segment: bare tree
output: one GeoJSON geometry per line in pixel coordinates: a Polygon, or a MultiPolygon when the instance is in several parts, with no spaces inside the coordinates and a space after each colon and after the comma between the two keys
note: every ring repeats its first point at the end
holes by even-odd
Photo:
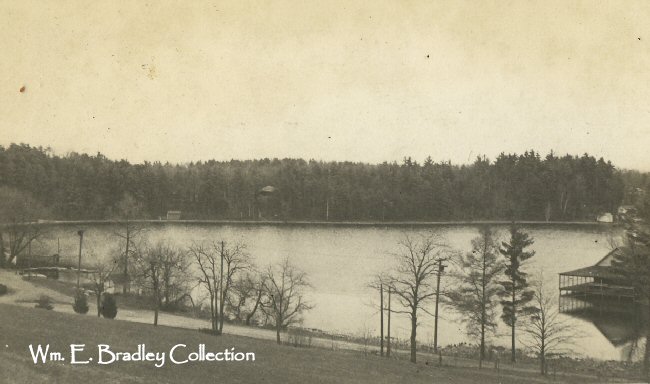
{"type": "Polygon", "coordinates": [[[274,323],[276,330],[276,340],[279,345],[281,343],[280,334],[281,330],[289,326],[300,322],[300,314],[314,307],[304,301],[304,291],[310,286],[306,274],[290,263],[289,259],[285,258],[282,262],[268,268],[266,276],[266,291],[268,303],[262,307],[263,310],[274,323]]]}
{"type": "Polygon", "coordinates": [[[530,304],[533,310],[524,323],[522,330],[525,336],[523,343],[533,350],[537,354],[540,364],[540,374],[546,375],[546,360],[549,355],[560,355],[567,352],[567,347],[570,343],[571,339],[579,336],[564,320],[559,317],[558,306],[554,294],[549,291],[545,288],[542,275],[540,273],[540,278],[533,285],[533,298],[530,304]]]}
{"type": "Polygon", "coordinates": [[[120,261],[123,272],[123,278],[124,280],[122,289],[124,295],[130,290],[129,261],[135,255],[136,251],[135,239],[139,236],[143,228],[133,220],[141,215],[143,210],[142,205],[130,194],[126,193],[123,197],[117,204],[115,208],[115,217],[121,221],[121,230],[115,233],[116,236],[124,240],[124,251],[120,261]]]}
{"type": "Polygon", "coordinates": [[[189,252],[198,268],[198,277],[199,285],[207,291],[210,304],[211,330],[214,332],[219,332],[219,312],[218,308],[219,304],[218,295],[219,295],[220,269],[220,255],[213,253],[211,247],[201,244],[196,244],[190,247],[189,252]]]}
{"type": "Polygon", "coordinates": [[[15,189],[7,187],[0,187],[0,223],[4,223],[4,227],[0,226],[0,267],[11,264],[17,256],[27,248],[35,240],[43,235],[43,227],[37,224],[38,219],[47,217],[48,213],[41,203],[36,200],[28,193],[19,191],[15,189]]]}
{"type": "Polygon", "coordinates": [[[265,289],[265,276],[258,272],[249,272],[244,275],[241,275],[232,282],[229,293],[226,297],[226,306],[228,310],[237,320],[250,326],[251,319],[254,317],[262,302],[265,289]]]}
{"type": "Polygon", "coordinates": [[[401,251],[395,254],[397,265],[393,274],[385,281],[391,289],[398,301],[406,309],[402,311],[393,309],[392,312],[408,314],[411,321],[410,346],[410,361],[415,364],[417,347],[416,342],[419,310],[428,313],[425,308],[436,296],[436,279],[438,268],[438,261],[448,258],[450,254],[450,249],[442,237],[436,233],[428,236],[421,236],[420,240],[415,240],[407,235],[400,243],[401,251]]]}
{"type": "Polygon", "coordinates": [[[449,303],[464,315],[462,320],[466,323],[469,334],[480,337],[479,368],[483,367],[482,362],[485,357],[485,344],[486,334],[493,332],[496,328],[497,296],[502,289],[496,281],[504,266],[498,261],[498,246],[489,227],[482,227],[479,231],[480,235],[472,240],[472,251],[464,255],[460,255],[458,262],[458,270],[454,275],[457,284],[456,288],[448,293],[449,303]]]}
{"type": "Polygon", "coordinates": [[[246,250],[246,245],[240,242],[234,243],[232,246],[228,247],[224,241],[220,241],[220,252],[222,263],[220,300],[219,311],[220,309],[219,322],[219,331],[222,332],[225,317],[224,312],[226,298],[235,277],[239,273],[248,270],[252,267],[251,256],[246,250]]]}
{"type": "Polygon", "coordinates": [[[186,297],[191,290],[190,283],[192,276],[190,272],[191,263],[185,252],[175,249],[174,251],[167,254],[167,258],[162,265],[161,286],[161,307],[167,310],[172,309],[179,301],[186,297]]]}
{"type": "Polygon", "coordinates": [[[108,282],[112,275],[117,269],[118,265],[117,260],[106,258],[97,258],[89,265],[93,272],[91,276],[92,281],[90,285],[90,288],[96,296],[97,312],[97,316],[101,317],[101,296],[105,291],[107,282],[108,282]]]}
{"type": "Polygon", "coordinates": [[[159,311],[162,305],[163,292],[165,285],[165,276],[176,273],[172,271],[181,271],[183,267],[182,259],[186,256],[181,251],[168,245],[163,242],[159,242],[154,245],[147,247],[143,251],[138,253],[138,257],[136,259],[139,273],[138,274],[141,278],[145,287],[151,290],[153,296],[154,306],[154,325],[158,324],[159,311]]]}
{"type": "Polygon", "coordinates": [[[224,241],[220,241],[209,245],[195,245],[190,248],[190,252],[199,270],[199,285],[206,289],[210,298],[211,326],[213,331],[222,333],[225,316],[225,310],[226,298],[233,282],[238,273],[250,269],[252,265],[250,254],[246,252],[246,245],[242,243],[238,242],[230,246],[224,241]]]}

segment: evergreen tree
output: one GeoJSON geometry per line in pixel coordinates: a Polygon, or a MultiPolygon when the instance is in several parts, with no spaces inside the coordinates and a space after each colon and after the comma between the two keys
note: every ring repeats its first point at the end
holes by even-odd
{"type": "Polygon", "coordinates": [[[516,362],[516,356],[515,352],[516,344],[516,326],[519,315],[531,314],[532,308],[525,306],[533,299],[534,291],[529,288],[529,284],[527,280],[527,274],[521,270],[522,263],[535,255],[534,251],[524,250],[535,242],[527,233],[520,230],[520,228],[513,224],[510,228],[510,238],[509,242],[503,242],[499,251],[506,258],[504,273],[507,279],[499,282],[503,288],[499,295],[501,297],[502,313],[501,318],[511,329],[511,358],[512,362],[516,362]]]}
{"type": "Polygon", "coordinates": [[[457,287],[449,293],[450,303],[459,312],[464,315],[463,320],[466,324],[469,335],[480,337],[479,368],[483,367],[482,362],[485,357],[485,341],[488,334],[494,332],[496,328],[496,310],[498,306],[497,298],[501,288],[496,279],[503,269],[502,264],[499,259],[499,249],[491,229],[486,226],[479,229],[479,236],[472,240],[472,251],[460,256],[458,263],[460,269],[454,274],[457,281],[457,287]]]}

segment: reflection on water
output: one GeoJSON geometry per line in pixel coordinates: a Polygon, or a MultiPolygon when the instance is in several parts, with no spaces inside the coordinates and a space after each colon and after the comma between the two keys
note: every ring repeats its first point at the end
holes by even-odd
{"type": "Polygon", "coordinates": [[[571,300],[576,302],[563,302],[564,313],[574,318],[591,323],[609,343],[620,351],[620,360],[629,361],[642,361],[649,351],[645,348],[648,331],[649,320],[647,307],[636,302],[612,300],[603,300],[595,302],[587,302],[583,300],[571,298],[561,300],[571,300]]]}
{"type": "MultiPolygon", "coordinates": [[[[394,266],[394,258],[390,253],[398,250],[398,243],[406,232],[410,235],[435,231],[443,232],[450,246],[464,252],[471,248],[471,239],[477,235],[477,227],[472,226],[396,227],[339,227],[317,226],[231,225],[201,225],[167,224],[148,227],[144,236],[151,241],[163,239],[179,247],[189,247],[193,242],[227,240],[243,240],[260,268],[278,261],[286,256],[307,273],[313,286],[308,298],[315,307],[304,316],[304,327],[317,328],[336,333],[359,334],[368,332],[379,335],[379,316],[374,306],[377,302],[376,292],[367,288],[367,283],[377,274],[394,266]]],[[[525,228],[535,240],[533,248],[537,253],[525,266],[532,276],[539,270],[543,270],[547,286],[557,286],[558,273],[596,263],[609,251],[608,239],[612,234],[612,227],[548,227],[525,228]]],[[[578,342],[577,352],[601,359],[624,359],[619,349],[589,321],[581,318],[572,318],[571,324],[588,335],[578,342]]],[[[120,229],[109,224],[84,227],[84,258],[100,257],[112,253],[118,245],[114,233],[120,229]]],[[[62,256],[75,260],[78,249],[77,227],[68,225],[52,227],[47,238],[43,238],[38,245],[46,255],[60,247],[62,256]]],[[[442,307],[437,340],[442,345],[474,341],[467,337],[459,315],[442,307]]],[[[407,316],[396,316],[392,320],[392,337],[408,339],[410,325],[407,316]]],[[[431,343],[433,332],[433,318],[422,315],[418,331],[421,343],[431,343]]],[[[508,326],[501,325],[498,334],[491,342],[507,346],[509,341],[508,326]]],[[[507,236],[507,227],[496,227],[503,241],[507,236]]],[[[452,279],[442,276],[442,289],[447,288],[452,279]]]]}

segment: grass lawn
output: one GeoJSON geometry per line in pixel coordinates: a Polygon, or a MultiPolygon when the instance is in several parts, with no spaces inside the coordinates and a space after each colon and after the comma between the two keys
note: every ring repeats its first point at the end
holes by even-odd
{"type": "MultiPolygon", "coordinates": [[[[332,350],[313,348],[298,348],[277,345],[273,342],[232,335],[210,336],[197,331],[114,320],[99,319],[89,315],[78,315],[0,304],[0,383],[67,383],[78,382],[101,383],[196,383],[211,382],[234,383],[498,383],[553,382],[551,378],[542,378],[528,372],[497,372],[492,369],[479,370],[467,367],[436,367],[422,363],[415,365],[403,360],[388,360],[354,351],[332,350]],[[139,344],[146,343],[147,350],[168,352],[175,344],[184,343],[192,350],[205,343],[207,351],[220,351],[233,347],[238,351],[256,353],[256,362],[198,362],[181,365],[167,364],[161,368],[155,368],[153,362],[120,362],[109,365],[69,365],[67,361],[33,365],[28,344],[50,344],[51,349],[63,352],[63,357],[68,358],[71,343],[86,344],[91,356],[96,354],[96,344],[109,344],[112,350],[134,352],[139,344]]],[[[571,382],[599,381],[585,376],[569,378],[571,382]]]]}

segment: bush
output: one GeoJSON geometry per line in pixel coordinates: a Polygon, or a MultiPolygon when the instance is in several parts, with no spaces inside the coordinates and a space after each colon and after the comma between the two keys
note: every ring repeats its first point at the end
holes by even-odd
{"type": "Polygon", "coordinates": [[[0,296],[4,295],[8,293],[8,289],[6,285],[0,284],[0,296]]]}
{"type": "Polygon", "coordinates": [[[51,305],[52,300],[49,296],[45,295],[41,295],[37,301],[35,308],[39,308],[49,310],[53,309],[52,303],[51,305]]]}
{"type": "Polygon", "coordinates": [[[77,291],[74,302],[73,307],[74,311],[77,313],[81,314],[85,314],[87,313],[89,309],[86,296],[82,291],[77,291]]]}
{"type": "Polygon", "coordinates": [[[108,293],[104,293],[102,296],[102,300],[100,312],[104,318],[113,319],[116,317],[117,311],[117,305],[114,296],[108,293]]]}

